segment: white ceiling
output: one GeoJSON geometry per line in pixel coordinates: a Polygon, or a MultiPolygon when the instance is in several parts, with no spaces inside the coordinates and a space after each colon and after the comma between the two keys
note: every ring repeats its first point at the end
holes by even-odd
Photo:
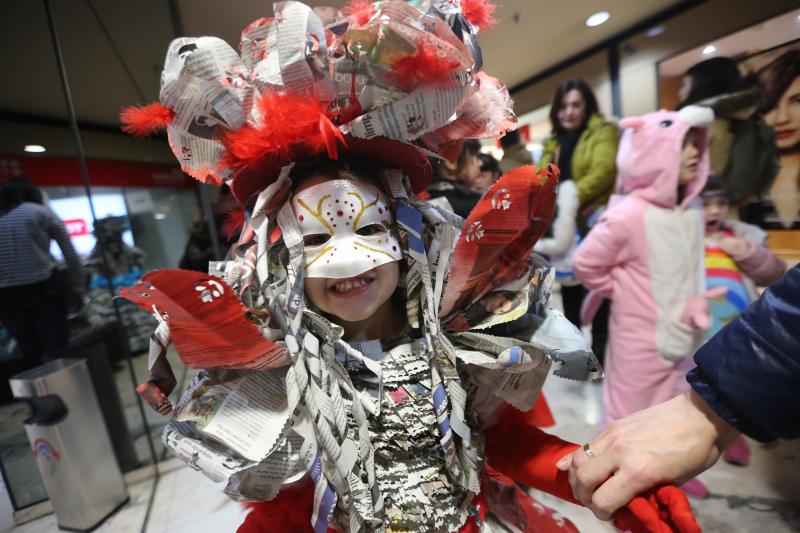
{"type": "MultiPolygon", "coordinates": [[[[105,0],[51,0],[79,121],[116,126],[120,106],[157,98],[159,75],[167,45],[174,36],[167,0],[139,0],[132,2],[105,0]],[[114,47],[98,21],[98,17],[108,30],[114,47]]],[[[497,11],[499,26],[481,35],[486,70],[511,87],[551,66],[624,30],[676,3],[672,0],[499,0],[503,5],[497,11]],[[611,11],[611,19],[600,27],[588,28],[583,24],[588,16],[599,10],[611,11]]],[[[10,0],[0,3],[0,67],[4,80],[0,85],[0,111],[54,118],[67,118],[42,2],[37,0],[10,0]]],[[[241,29],[255,18],[272,15],[270,2],[262,0],[175,0],[185,35],[217,35],[237,47],[241,29]]],[[[312,5],[343,4],[336,0],[307,2],[312,5]]]]}

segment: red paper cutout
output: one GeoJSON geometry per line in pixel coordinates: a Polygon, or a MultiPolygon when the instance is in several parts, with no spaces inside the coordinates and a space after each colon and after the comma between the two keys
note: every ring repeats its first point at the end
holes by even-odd
{"type": "Polygon", "coordinates": [[[246,317],[247,310],[234,293],[221,279],[200,272],[180,270],[158,270],[146,274],[141,281],[129,290],[122,290],[122,296],[150,312],[157,312],[168,322],[171,338],[184,364],[191,368],[238,368],[261,369],[279,367],[289,363],[289,357],[285,349],[264,337],[256,325],[246,317]]]}

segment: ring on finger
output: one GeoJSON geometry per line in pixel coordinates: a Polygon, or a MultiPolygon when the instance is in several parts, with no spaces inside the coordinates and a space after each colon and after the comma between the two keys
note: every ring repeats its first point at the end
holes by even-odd
{"type": "Polygon", "coordinates": [[[583,445],[583,450],[588,458],[590,458],[590,459],[594,457],[594,454],[590,447],[590,446],[588,442],[583,445]]]}

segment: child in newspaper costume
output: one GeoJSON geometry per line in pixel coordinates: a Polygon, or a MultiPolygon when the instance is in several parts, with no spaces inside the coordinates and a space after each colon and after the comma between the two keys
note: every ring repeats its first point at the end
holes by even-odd
{"type": "MultiPolygon", "coordinates": [[[[601,372],[578,332],[547,306],[550,267],[530,251],[552,218],[558,170],[523,167],[501,178],[465,221],[414,198],[431,182],[430,156],[455,156],[464,137],[496,137],[516,125],[506,88],[482,72],[476,33],[490,18],[492,7],[484,2],[426,1],[421,10],[403,2],[353,2],[346,9],[310,8],[299,2],[277,2],[274,19],[260,19],[243,30],[241,57],[220,40],[208,37],[175,40],[168,51],[159,103],[123,112],[124,129],[139,136],[164,127],[184,171],[204,182],[227,183],[248,214],[240,237],[225,261],[211,263],[209,275],[185,271],[153,271],[124,296],[154,313],[160,323],[151,340],[151,379],[137,389],[156,410],[168,415],[175,379],[164,356],[171,341],[187,366],[202,369],[184,393],[162,435],[168,448],[210,478],[225,484],[225,492],[237,500],[257,502],[239,531],[491,531],[500,525],[515,531],[576,531],[571,523],[537,503],[516,485],[531,485],[574,502],[567,478],[554,463],[577,447],[538,430],[528,416],[550,368],[567,378],[590,379],[601,372]]],[[[635,531],[699,531],[684,496],[667,485],[635,500],[615,516],[618,526],[635,531]]]]}

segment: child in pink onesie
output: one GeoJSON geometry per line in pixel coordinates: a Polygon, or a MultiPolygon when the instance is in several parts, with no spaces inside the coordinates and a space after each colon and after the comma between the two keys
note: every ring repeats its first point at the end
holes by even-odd
{"type": "Polygon", "coordinates": [[[616,200],[576,250],[573,260],[574,271],[582,283],[592,291],[584,304],[584,324],[593,304],[609,297],[612,301],[609,328],[609,340],[603,389],[605,424],[673,397],[684,389],[685,374],[692,365],[691,356],[700,345],[709,322],[704,291],[703,253],[704,231],[702,204],[698,197],[708,177],[707,126],[714,117],[708,108],[689,106],[678,112],[661,111],[623,120],[620,125],[624,130],[617,158],[618,189],[625,194],[616,200]]]}

